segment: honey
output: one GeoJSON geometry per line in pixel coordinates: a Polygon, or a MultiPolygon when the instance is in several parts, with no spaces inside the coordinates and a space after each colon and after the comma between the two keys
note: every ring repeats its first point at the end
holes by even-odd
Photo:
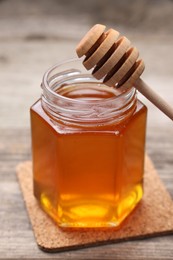
{"type": "Polygon", "coordinates": [[[54,67],[47,72],[44,76],[42,85],[43,91],[43,95],[31,108],[32,149],[33,155],[34,194],[42,207],[57,223],[60,227],[103,227],[118,226],[130,213],[141,199],[143,194],[143,184],[145,139],[146,119],[147,109],[137,98],[135,89],[132,88],[121,94],[114,89],[101,84],[90,76],[83,73],[78,67],[80,63],[78,60],[68,62],[54,67]],[[70,65],[73,69],[69,69],[70,65]]]}

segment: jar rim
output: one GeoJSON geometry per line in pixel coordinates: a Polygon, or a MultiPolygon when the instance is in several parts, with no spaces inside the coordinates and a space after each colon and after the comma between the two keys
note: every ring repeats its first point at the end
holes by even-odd
{"type": "Polygon", "coordinates": [[[72,58],[58,63],[54,65],[45,72],[41,86],[43,90],[42,99],[42,106],[45,111],[55,119],[60,121],[73,122],[81,124],[96,124],[109,123],[114,120],[118,122],[125,119],[128,115],[133,113],[136,102],[136,91],[134,87],[122,91],[122,93],[118,91],[115,87],[106,86],[103,82],[96,79],[92,76],[90,71],[87,72],[83,66],[81,59],[77,58],[76,59],[72,58]],[[80,87],[84,92],[80,94],[80,90],[79,93],[79,98],[70,97],[65,95],[74,90],[79,90],[80,87]],[[100,91],[103,93],[103,99],[95,96],[90,96],[92,89],[100,91]],[[83,94],[87,89],[86,96],[83,94]],[[104,96],[104,92],[109,95],[104,96]],[[91,92],[87,92],[90,88],[91,92]],[[85,85],[86,82],[89,85],[85,85]]]}
{"type": "MultiPolygon", "coordinates": [[[[61,95],[51,89],[48,82],[48,78],[51,73],[52,72],[57,68],[58,68],[64,65],[68,65],[69,63],[81,61],[81,66],[82,64],[82,59],[80,58],[70,58],[72,59],[67,59],[54,64],[53,66],[52,66],[44,73],[42,82],[41,87],[47,91],[52,95],[55,97],[60,98],[65,101],[68,101],[80,104],[83,104],[85,101],[85,104],[91,104],[91,99],[90,101],[77,99],[72,99],[72,98],[61,95]]],[[[106,103],[110,101],[110,102],[116,99],[121,98],[126,95],[133,90],[134,90],[134,87],[132,87],[125,90],[124,91],[124,88],[122,92],[119,92],[119,94],[114,96],[99,100],[94,100],[94,103],[98,104],[101,103],[106,103]]],[[[102,85],[107,86],[101,81],[103,80],[98,80],[93,77],[91,72],[90,75],[91,78],[93,78],[94,82],[102,85]]],[[[109,87],[110,89],[115,90],[117,89],[113,87],[109,87]]]]}

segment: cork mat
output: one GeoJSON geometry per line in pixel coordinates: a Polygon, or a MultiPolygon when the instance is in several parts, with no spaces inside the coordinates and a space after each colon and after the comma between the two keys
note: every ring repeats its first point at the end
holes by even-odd
{"type": "Polygon", "coordinates": [[[145,165],[145,169],[144,186],[145,192],[143,199],[132,213],[123,224],[120,229],[116,230],[113,228],[99,230],[93,229],[69,230],[71,229],[64,230],[58,227],[42,210],[33,195],[32,176],[32,166],[31,162],[26,162],[22,163],[17,166],[17,173],[23,195],[38,246],[43,250],[49,252],[53,252],[72,249],[73,248],[80,248],[90,246],[122,241],[156,236],[171,233],[173,233],[173,202],[169,194],[166,190],[157,173],[150,159],[146,156],[145,165]]]}

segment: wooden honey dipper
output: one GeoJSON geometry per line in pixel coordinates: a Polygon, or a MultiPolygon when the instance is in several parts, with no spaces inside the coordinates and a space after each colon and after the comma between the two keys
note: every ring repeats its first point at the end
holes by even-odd
{"type": "Polygon", "coordinates": [[[138,50],[134,47],[132,47],[130,42],[125,36],[119,37],[119,32],[115,30],[111,29],[105,32],[106,26],[99,24],[94,25],[82,39],[78,45],[76,50],[78,57],[86,56],[83,62],[83,64],[88,71],[93,68],[92,75],[98,80],[103,78],[103,83],[109,86],[113,86],[117,88],[121,88],[121,91],[128,88],[133,86],[149,100],[171,119],[173,120],[173,108],[167,103],[143,81],[140,77],[145,67],[144,63],[142,59],[138,59],[139,55],[138,50]]]}

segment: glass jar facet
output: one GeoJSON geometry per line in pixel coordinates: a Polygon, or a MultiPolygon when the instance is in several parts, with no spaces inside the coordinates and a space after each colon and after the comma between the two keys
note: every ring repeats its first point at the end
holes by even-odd
{"type": "Polygon", "coordinates": [[[80,60],[74,60],[52,67],[44,76],[42,84],[43,92],[41,99],[36,102],[31,108],[32,149],[33,155],[34,194],[46,212],[62,227],[99,227],[118,226],[129,214],[142,197],[143,191],[144,158],[145,144],[146,117],[147,109],[136,97],[136,92],[134,88],[130,89],[123,93],[116,89],[105,86],[88,74],[82,68],[80,60]]]}

